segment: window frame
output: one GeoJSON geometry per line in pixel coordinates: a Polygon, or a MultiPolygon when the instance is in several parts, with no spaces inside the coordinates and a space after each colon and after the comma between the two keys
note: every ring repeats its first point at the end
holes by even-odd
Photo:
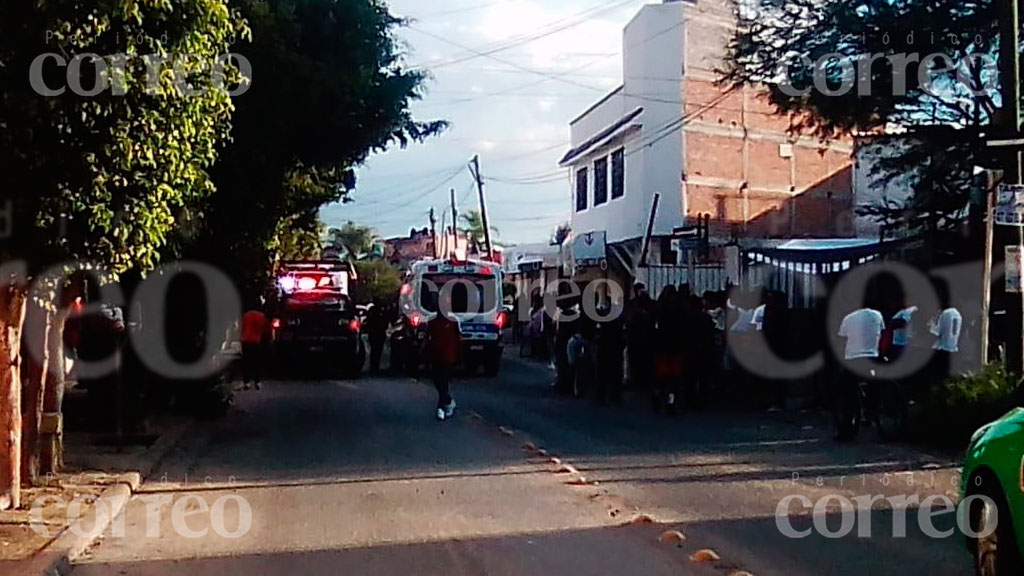
{"type": "Polygon", "coordinates": [[[593,179],[594,183],[593,188],[593,206],[596,207],[604,205],[608,203],[610,199],[609,194],[610,190],[609,173],[609,156],[603,156],[594,160],[593,169],[594,176],[593,179]],[[603,170],[598,167],[603,162],[603,170]],[[599,193],[603,194],[603,197],[599,197],[599,193]],[[603,187],[599,185],[603,183],[603,187]]]}
{"type": "Polygon", "coordinates": [[[614,201],[623,198],[626,192],[625,185],[625,175],[626,165],[625,148],[620,148],[609,154],[609,195],[610,201],[614,201]],[[616,165],[618,164],[619,168],[618,178],[616,178],[616,165]],[[616,191],[616,183],[620,184],[616,191]],[[620,160],[616,162],[617,157],[620,160]]]}
{"type": "Polygon", "coordinates": [[[585,166],[576,170],[575,175],[575,189],[574,193],[575,205],[575,212],[579,213],[584,212],[588,209],[590,204],[589,199],[590,186],[589,185],[589,167],[585,166]]]}

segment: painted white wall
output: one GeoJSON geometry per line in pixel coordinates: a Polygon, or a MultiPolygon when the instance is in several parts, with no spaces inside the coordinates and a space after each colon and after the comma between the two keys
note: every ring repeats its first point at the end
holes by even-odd
{"type": "MultiPolygon", "coordinates": [[[[855,204],[858,208],[888,200],[903,203],[908,202],[912,195],[911,183],[908,178],[898,177],[887,182],[877,177],[873,172],[881,159],[898,155],[908,146],[908,141],[901,137],[882,137],[858,139],[855,156],[854,181],[855,204]]],[[[872,218],[856,215],[855,220],[856,235],[860,238],[878,238],[880,231],[880,227],[877,221],[872,218]]]]}
{"type": "Polygon", "coordinates": [[[571,124],[570,135],[573,147],[578,146],[631,112],[641,107],[645,110],[633,123],[642,124],[642,130],[629,135],[625,140],[593,151],[572,165],[569,191],[573,199],[572,227],[575,234],[606,230],[609,243],[642,237],[645,233],[654,192],[661,193],[661,202],[655,228],[655,235],[666,235],[683,223],[684,205],[681,188],[683,149],[682,130],[677,126],[663,130],[682,116],[681,90],[685,39],[683,3],[646,5],[624,29],[624,80],[622,88],[608,97],[571,124]],[[593,207],[594,161],[625,145],[625,196],[598,207],[593,207]],[[575,212],[576,172],[583,167],[588,167],[588,209],[581,212],[575,212]]]}

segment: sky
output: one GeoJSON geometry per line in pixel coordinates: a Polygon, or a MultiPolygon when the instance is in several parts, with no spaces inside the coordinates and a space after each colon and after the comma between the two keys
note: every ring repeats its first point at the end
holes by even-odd
{"type": "Polygon", "coordinates": [[[489,215],[500,242],[508,244],[548,241],[558,224],[569,221],[571,197],[567,174],[556,163],[569,148],[569,122],[621,82],[622,30],[643,4],[656,0],[390,0],[392,14],[412,19],[411,25],[399,30],[409,66],[429,70],[426,96],[411,107],[416,120],[444,119],[452,124],[444,134],[422,143],[372,156],[358,171],[358,185],[349,203],[331,205],[322,209],[322,218],[327,226],[339,226],[348,220],[375,227],[382,237],[407,236],[411,228],[428,226],[428,211],[435,206],[440,223],[450,224],[449,189],[454,187],[461,212],[479,207],[468,163],[475,153],[480,155],[489,215]]]}

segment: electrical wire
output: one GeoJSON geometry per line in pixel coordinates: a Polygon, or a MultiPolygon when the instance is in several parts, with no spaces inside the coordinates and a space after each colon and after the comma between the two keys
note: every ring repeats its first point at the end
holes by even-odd
{"type": "MultiPolygon", "coordinates": [[[[469,54],[454,57],[446,61],[423,64],[422,68],[429,68],[434,70],[482,57],[486,57],[524,45],[556,34],[583,24],[596,17],[634,3],[637,0],[614,0],[601,5],[589,8],[578,13],[556,21],[533,33],[517,36],[490,46],[477,49],[456,45],[469,54]]],[[[426,34],[426,32],[414,26],[408,27],[426,34]]]]}
{"type": "Polygon", "coordinates": [[[504,3],[504,0],[498,0],[483,4],[469,7],[459,8],[438,12],[424,14],[413,18],[416,19],[422,19],[435,18],[482,10],[504,3]]]}

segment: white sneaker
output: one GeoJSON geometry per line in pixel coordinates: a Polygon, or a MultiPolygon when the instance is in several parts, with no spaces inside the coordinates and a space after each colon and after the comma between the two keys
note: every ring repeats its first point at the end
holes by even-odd
{"type": "Polygon", "coordinates": [[[439,421],[444,421],[446,418],[446,413],[444,409],[440,408],[438,408],[436,412],[436,416],[439,421]]]}
{"type": "Polygon", "coordinates": [[[449,418],[453,417],[456,409],[456,403],[453,398],[444,410],[445,418],[449,418]]]}
{"type": "Polygon", "coordinates": [[[262,390],[262,383],[258,382],[256,382],[255,385],[255,390],[258,391],[262,390]]]}

